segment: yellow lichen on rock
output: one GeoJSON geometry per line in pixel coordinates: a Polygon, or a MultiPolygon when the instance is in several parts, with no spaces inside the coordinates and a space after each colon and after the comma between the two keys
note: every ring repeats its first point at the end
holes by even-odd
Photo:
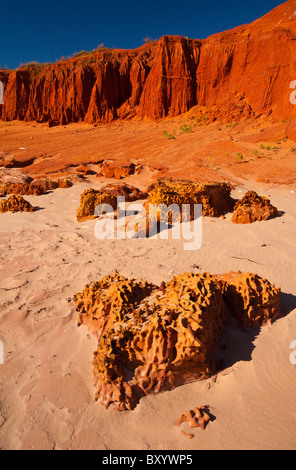
{"type": "Polygon", "coordinates": [[[207,273],[201,274],[186,273],[158,286],[141,280],[129,280],[116,272],[91,285],[87,285],[82,293],[76,295],[74,300],[79,316],[78,326],[85,324],[98,337],[98,347],[94,355],[93,365],[97,400],[107,408],[111,405],[118,410],[133,409],[142,396],[159,392],[195,380],[205,379],[218,370],[217,345],[227,323],[230,310],[239,318],[243,326],[260,325],[280,314],[280,291],[265,280],[254,274],[232,273],[214,276],[207,273]]]}

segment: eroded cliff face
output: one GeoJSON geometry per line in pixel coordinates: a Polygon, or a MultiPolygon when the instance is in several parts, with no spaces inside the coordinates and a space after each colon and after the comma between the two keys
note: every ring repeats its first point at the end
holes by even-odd
{"type": "Polygon", "coordinates": [[[135,117],[157,119],[176,116],[186,112],[194,106],[205,107],[209,120],[223,119],[229,122],[264,114],[277,120],[291,118],[295,110],[289,98],[291,93],[290,84],[296,77],[296,0],[290,0],[249,25],[214,35],[203,41],[176,36],[167,36],[134,50],[111,50],[104,48],[40,68],[28,67],[9,72],[0,71],[0,78],[5,88],[5,103],[0,108],[0,117],[4,120],[33,120],[66,124],[72,122],[84,121],[89,123],[104,122],[135,117]]]}

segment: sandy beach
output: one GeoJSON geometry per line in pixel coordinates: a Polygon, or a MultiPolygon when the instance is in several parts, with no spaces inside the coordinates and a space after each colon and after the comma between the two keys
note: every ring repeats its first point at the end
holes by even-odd
{"type": "MultiPolygon", "coordinates": [[[[0,365],[1,398],[0,403],[0,449],[56,449],[140,450],[251,449],[291,449],[296,446],[295,409],[296,366],[290,362],[291,342],[296,340],[295,233],[296,212],[295,201],[295,184],[265,184],[237,179],[232,196],[239,200],[250,188],[269,198],[282,214],[279,218],[246,225],[231,224],[231,213],[224,218],[203,218],[203,242],[200,250],[184,252],[182,240],[97,240],[94,235],[95,219],[78,224],[76,216],[81,194],[87,188],[98,187],[111,181],[90,176],[86,181],[65,189],[58,189],[41,196],[26,196],[27,201],[39,209],[32,213],[1,214],[0,235],[1,254],[0,281],[0,338],[4,346],[4,364],[0,365]],[[226,349],[220,352],[224,362],[223,370],[215,377],[181,386],[173,390],[142,398],[135,410],[122,412],[105,409],[93,399],[95,394],[91,362],[98,340],[83,326],[78,328],[73,296],[87,284],[115,271],[129,278],[139,278],[158,284],[171,279],[173,275],[189,272],[218,274],[232,271],[255,272],[282,289],[281,302],[284,315],[273,324],[243,332],[233,320],[225,332],[226,349]],[[215,418],[205,429],[189,430],[196,436],[190,441],[173,425],[181,412],[207,404],[215,418]]],[[[123,180],[142,189],[150,183],[153,173],[146,171],[141,177],[131,176],[123,180]]]]}

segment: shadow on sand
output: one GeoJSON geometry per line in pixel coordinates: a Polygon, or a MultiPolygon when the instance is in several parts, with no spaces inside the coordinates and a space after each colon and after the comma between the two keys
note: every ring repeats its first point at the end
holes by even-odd
{"type": "MultiPolygon", "coordinates": [[[[239,326],[238,321],[235,317],[231,316],[230,322],[225,328],[225,332],[220,343],[224,344],[219,352],[221,359],[222,371],[232,366],[239,361],[250,361],[252,358],[252,354],[255,348],[254,342],[259,335],[262,327],[249,328],[245,331],[239,326]]],[[[281,317],[274,321],[274,324],[291,313],[292,311],[296,309],[296,296],[291,294],[281,293],[281,303],[282,313],[281,317]]]]}

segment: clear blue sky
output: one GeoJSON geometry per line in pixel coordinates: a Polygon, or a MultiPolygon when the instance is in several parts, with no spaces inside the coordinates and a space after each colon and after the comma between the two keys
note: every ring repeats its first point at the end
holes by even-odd
{"type": "Polygon", "coordinates": [[[208,1],[188,0],[171,1],[155,0],[120,1],[80,0],[37,0],[7,0],[2,2],[0,12],[1,24],[0,67],[17,68],[20,64],[31,61],[46,62],[54,62],[62,56],[67,57],[81,50],[92,50],[102,43],[107,47],[136,48],[143,44],[145,36],[156,40],[165,35],[181,35],[196,39],[203,39],[214,33],[226,30],[252,21],[284,2],[280,0],[247,0],[243,2],[239,0],[212,0],[208,1]]]}

